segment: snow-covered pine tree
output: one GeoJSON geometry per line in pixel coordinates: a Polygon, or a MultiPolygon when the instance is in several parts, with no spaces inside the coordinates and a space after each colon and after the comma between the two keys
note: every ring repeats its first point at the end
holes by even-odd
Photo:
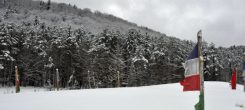
{"type": "Polygon", "coordinates": [[[116,82],[118,77],[118,75],[117,71],[121,71],[121,66],[123,62],[117,57],[120,57],[117,52],[121,52],[117,50],[118,46],[118,33],[112,32],[114,31],[105,30],[94,40],[94,44],[92,47],[89,51],[90,56],[91,56],[90,61],[91,65],[90,70],[95,76],[94,75],[96,81],[98,82],[95,82],[100,84],[97,86],[104,87],[113,87],[117,86],[116,82]]]}
{"type": "Polygon", "coordinates": [[[205,80],[210,80],[214,81],[219,80],[217,79],[220,74],[220,69],[224,68],[223,67],[220,63],[220,57],[218,56],[217,49],[213,43],[212,43],[207,47],[209,48],[205,49],[204,54],[204,66],[205,80]]]}

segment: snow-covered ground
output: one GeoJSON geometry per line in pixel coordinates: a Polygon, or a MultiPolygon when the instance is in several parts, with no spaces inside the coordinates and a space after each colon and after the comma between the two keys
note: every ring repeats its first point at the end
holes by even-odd
{"type": "MultiPolygon", "coordinates": [[[[174,84],[170,84],[142,87],[122,88],[100,89],[73,90],[54,91],[48,92],[41,92],[46,90],[42,89],[38,89],[38,92],[34,92],[34,89],[30,89],[25,92],[22,87],[21,93],[15,94],[2,94],[5,89],[0,89],[0,110],[194,110],[194,106],[198,101],[199,91],[191,92],[183,92],[180,84],[176,83],[174,84]]],[[[205,110],[245,110],[245,93],[242,86],[238,84],[237,90],[231,90],[228,83],[220,82],[205,82],[205,110]]]]}
{"type": "MultiPolygon", "coordinates": [[[[46,88],[34,87],[20,87],[21,93],[37,92],[50,91],[46,88]]],[[[0,87],[0,96],[3,94],[14,94],[15,92],[15,87],[0,87]]]]}

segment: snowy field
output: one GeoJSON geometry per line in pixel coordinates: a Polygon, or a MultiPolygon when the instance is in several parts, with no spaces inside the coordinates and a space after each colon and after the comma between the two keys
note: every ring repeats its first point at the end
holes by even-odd
{"type": "MultiPolygon", "coordinates": [[[[179,83],[174,84],[170,84],[142,87],[122,88],[100,89],[73,90],[53,91],[49,92],[45,89],[39,88],[21,88],[21,93],[15,94],[10,92],[6,92],[6,89],[0,88],[0,110],[194,110],[194,106],[198,101],[199,91],[191,92],[183,92],[181,87],[179,83]]],[[[237,90],[231,90],[228,83],[220,82],[205,82],[205,110],[245,110],[245,93],[242,86],[238,84],[237,90]]],[[[14,88],[8,88],[8,91],[14,91],[14,88]]]]}
{"type": "MultiPolygon", "coordinates": [[[[45,88],[33,87],[20,87],[21,93],[37,92],[39,92],[47,91],[49,90],[45,88]]],[[[14,94],[15,92],[15,87],[4,87],[6,88],[0,87],[0,96],[3,94],[14,94]]]]}

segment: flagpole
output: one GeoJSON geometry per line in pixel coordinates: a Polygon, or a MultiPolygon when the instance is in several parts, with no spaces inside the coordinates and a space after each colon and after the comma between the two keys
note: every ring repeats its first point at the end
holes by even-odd
{"type": "Polygon", "coordinates": [[[202,48],[202,32],[201,30],[197,33],[198,43],[198,53],[199,63],[199,67],[200,83],[200,90],[199,101],[195,106],[195,110],[204,110],[204,85],[203,70],[203,61],[202,50],[201,46],[202,48]]]}
{"type": "Polygon", "coordinates": [[[204,93],[204,85],[203,70],[203,61],[202,50],[201,46],[202,48],[202,31],[200,30],[197,35],[198,39],[198,51],[199,63],[199,67],[200,81],[200,92],[204,93]]]}
{"type": "Polygon", "coordinates": [[[56,83],[57,91],[59,91],[59,80],[60,82],[59,75],[59,71],[57,67],[56,72],[56,83]]]}
{"type": "Polygon", "coordinates": [[[243,73],[242,77],[243,75],[244,87],[244,93],[245,91],[245,52],[243,52],[243,73]]]}
{"type": "Polygon", "coordinates": [[[20,86],[19,75],[18,68],[19,67],[15,66],[15,83],[16,89],[16,93],[19,93],[20,91],[20,86]]]}

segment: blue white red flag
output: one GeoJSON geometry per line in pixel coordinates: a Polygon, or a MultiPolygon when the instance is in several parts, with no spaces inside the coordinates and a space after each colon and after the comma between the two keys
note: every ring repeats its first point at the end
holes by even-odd
{"type": "Polygon", "coordinates": [[[183,91],[191,91],[200,90],[200,81],[199,64],[198,48],[198,44],[197,44],[192,51],[188,57],[188,58],[184,65],[185,71],[185,78],[184,80],[180,82],[183,87],[183,91]]]}

